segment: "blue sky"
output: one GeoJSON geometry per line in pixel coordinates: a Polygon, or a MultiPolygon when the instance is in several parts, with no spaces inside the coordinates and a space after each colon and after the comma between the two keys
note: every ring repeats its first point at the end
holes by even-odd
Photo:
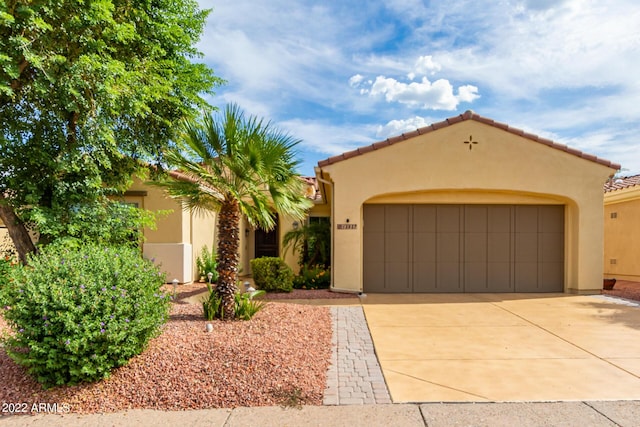
{"type": "Polygon", "coordinates": [[[518,1],[334,0],[200,0],[201,7],[213,9],[199,47],[207,64],[228,83],[218,89],[209,103],[221,107],[233,101],[250,114],[270,120],[279,128],[302,140],[299,148],[302,175],[313,175],[313,167],[322,159],[451,117],[470,109],[484,116],[623,165],[623,174],[640,174],[640,4],[635,0],[522,0],[518,1]]]}

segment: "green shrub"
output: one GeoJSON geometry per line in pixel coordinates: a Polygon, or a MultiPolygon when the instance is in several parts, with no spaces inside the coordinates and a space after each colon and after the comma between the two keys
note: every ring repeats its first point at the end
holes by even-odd
{"type": "Polygon", "coordinates": [[[13,336],[5,339],[5,348],[10,357],[27,368],[28,372],[47,387],[51,386],[97,380],[107,377],[112,369],[126,364],[131,357],[142,352],[151,338],[159,333],[159,328],[167,319],[170,305],[169,298],[159,290],[165,279],[156,266],[141,257],[139,251],[125,247],[103,247],[93,244],[87,244],[80,248],[72,249],[57,244],[44,247],[39,255],[31,257],[28,266],[11,268],[10,283],[0,289],[0,301],[5,308],[4,316],[14,331],[13,336]]]}
{"type": "Polygon", "coordinates": [[[268,292],[276,291],[289,292],[293,289],[293,273],[291,269],[281,258],[275,257],[264,257],[251,260],[251,265],[254,281],[257,287],[268,292]]]}
{"type": "Polygon", "coordinates": [[[330,287],[331,278],[330,269],[326,269],[318,265],[316,266],[303,266],[301,269],[299,274],[294,277],[293,282],[293,287],[297,289],[326,289],[330,287]]]}
{"type": "Polygon", "coordinates": [[[200,254],[196,260],[196,264],[198,272],[199,277],[203,277],[208,280],[207,275],[210,271],[213,275],[211,281],[213,283],[217,282],[218,277],[217,268],[216,252],[214,247],[210,252],[206,245],[204,245],[201,250],[200,254]]]}
{"type": "Polygon", "coordinates": [[[0,287],[4,286],[7,282],[9,280],[9,276],[11,268],[16,264],[14,260],[10,256],[6,256],[0,259],[0,287]]]}

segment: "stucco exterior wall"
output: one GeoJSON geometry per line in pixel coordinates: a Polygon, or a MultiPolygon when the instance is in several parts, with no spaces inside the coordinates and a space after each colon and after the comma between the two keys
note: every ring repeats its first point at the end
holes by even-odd
{"type": "Polygon", "coordinates": [[[604,194],[604,220],[604,271],[605,277],[625,280],[640,281],[640,220],[640,188],[634,187],[627,189],[620,190],[604,194]]]}
{"type": "Polygon", "coordinates": [[[319,177],[332,180],[334,190],[333,199],[334,267],[333,286],[334,290],[359,291],[363,289],[362,273],[363,203],[549,203],[565,205],[565,292],[598,293],[602,286],[603,218],[603,183],[615,170],[608,167],[473,120],[467,120],[376,150],[338,162],[322,166],[319,177]],[[337,229],[337,224],[356,224],[356,229],[337,229]],[[464,144],[471,139],[477,144],[464,144]]]}
{"type": "Polygon", "coordinates": [[[191,213],[183,209],[181,204],[168,196],[163,189],[146,184],[140,178],[135,177],[131,186],[128,191],[132,195],[125,196],[125,201],[138,203],[138,207],[155,212],[167,211],[157,219],[155,231],[146,227],[143,232],[145,239],[143,246],[143,254],[148,258],[154,260],[165,274],[168,282],[176,279],[181,283],[188,283],[194,280],[195,274],[195,268],[194,263],[195,257],[192,239],[191,213]]]}
{"type": "Polygon", "coordinates": [[[190,239],[193,249],[192,263],[193,271],[193,280],[196,281],[200,279],[196,264],[196,259],[201,253],[205,244],[210,252],[212,248],[216,248],[217,242],[216,235],[217,213],[211,212],[193,211],[190,216],[190,230],[191,234],[190,239]]]}

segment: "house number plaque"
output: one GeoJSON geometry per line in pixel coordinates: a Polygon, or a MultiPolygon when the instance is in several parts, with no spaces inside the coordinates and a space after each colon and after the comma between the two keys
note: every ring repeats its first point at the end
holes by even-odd
{"type": "Polygon", "coordinates": [[[352,224],[346,223],[348,224],[337,224],[337,229],[340,230],[353,230],[357,229],[357,224],[352,224]]]}

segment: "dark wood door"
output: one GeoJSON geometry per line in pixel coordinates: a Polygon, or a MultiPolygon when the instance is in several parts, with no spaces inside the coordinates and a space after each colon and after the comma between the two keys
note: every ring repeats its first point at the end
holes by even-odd
{"type": "Polygon", "coordinates": [[[255,258],[266,257],[279,257],[279,244],[277,220],[276,221],[276,225],[273,230],[267,231],[260,229],[255,229],[255,258]]]}

